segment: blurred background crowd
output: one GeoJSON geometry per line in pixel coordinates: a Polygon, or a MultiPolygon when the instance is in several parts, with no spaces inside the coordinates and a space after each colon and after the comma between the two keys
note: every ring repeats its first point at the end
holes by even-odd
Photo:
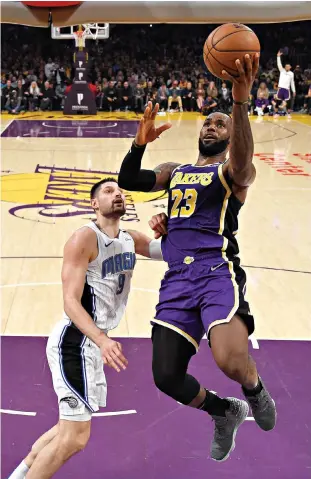
{"type": "MultiPolygon", "coordinates": [[[[94,93],[98,110],[111,111],[128,110],[142,112],[147,101],[160,102],[160,111],[197,111],[207,114],[216,109],[230,113],[232,106],[231,85],[214,77],[207,71],[202,58],[203,43],[216,25],[162,25],[110,25],[110,38],[106,40],[87,41],[86,46],[90,57],[89,86],[94,93]]],[[[73,54],[75,41],[53,40],[48,29],[2,24],[1,89],[1,109],[15,115],[24,111],[47,110],[61,110],[74,76],[73,54]]],[[[282,57],[283,64],[290,63],[295,76],[296,95],[291,102],[291,109],[298,112],[311,114],[311,21],[283,24],[249,25],[258,35],[261,45],[260,68],[249,99],[249,114],[271,115],[275,113],[275,97],[278,85],[279,71],[276,64],[277,50],[285,47],[288,54],[282,57]]]]}

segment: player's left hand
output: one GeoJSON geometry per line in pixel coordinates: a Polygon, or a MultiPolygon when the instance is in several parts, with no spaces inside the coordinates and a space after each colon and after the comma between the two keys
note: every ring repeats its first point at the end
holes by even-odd
{"type": "Polygon", "coordinates": [[[161,214],[154,215],[148,223],[150,227],[154,232],[154,236],[156,240],[163,236],[167,234],[167,215],[164,213],[159,213],[161,214]]]}
{"type": "Polygon", "coordinates": [[[232,82],[232,94],[234,101],[239,102],[247,102],[249,97],[250,92],[255,78],[259,67],[259,54],[257,53],[253,56],[253,61],[250,56],[251,55],[246,54],[242,63],[239,59],[235,62],[238,72],[238,76],[234,77],[224,70],[222,72],[223,78],[228,80],[232,82]]]}
{"type": "Polygon", "coordinates": [[[139,125],[136,135],[135,139],[135,143],[140,146],[145,145],[152,142],[158,138],[165,131],[172,127],[171,123],[166,123],[156,128],[155,120],[159,109],[159,104],[157,103],[153,109],[152,101],[149,101],[139,125]]]}

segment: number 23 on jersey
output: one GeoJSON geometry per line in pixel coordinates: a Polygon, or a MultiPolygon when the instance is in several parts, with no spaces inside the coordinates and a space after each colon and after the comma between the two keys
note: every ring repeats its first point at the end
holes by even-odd
{"type": "Polygon", "coordinates": [[[190,217],[193,213],[195,209],[196,205],[197,197],[197,192],[194,188],[189,188],[184,191],[177,189],[173,189],[171,192],[173,204],[171,211],[170,218],[185,217],[190,217]],[[185,206],[180,207],[181,200],[185,200],[185,206]]]}
{"type": "MultiPolygon", "coordinates": [[[[193,188],[186,188],[184,192],[180,189],[176,188],[171,190],[171,197],[173,204],[171,210],[170,218],[185,217],[190,217],[195,211],[198,194],[197,190],[193,188]],[[184,201],[184,205],[180,206],[182,201],[184,201]]],[[[201,182],[202,185],[207,186],[212,182],[213,172],[208,174],[204,174],[204,183],[201,182]]],[[[199,175],[190,175],[191,176],[201,176],[199,175]]],[[[185,178],[186,177],[190,176],[185,174],[185,178]]],[[[197,181],[198,184],[201,181],[197,181]]]]}

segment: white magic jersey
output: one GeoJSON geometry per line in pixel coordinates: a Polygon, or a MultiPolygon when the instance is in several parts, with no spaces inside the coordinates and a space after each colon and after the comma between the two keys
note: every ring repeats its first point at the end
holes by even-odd
{"type": "MultiPolygon", "coordinates": [[[[88,265],[85,284],[83,294],[81,300],[82,305],[94,320],[97,326],[105,332],[117,327],[124,313],[128,298],[131,280],[136,260],[134,242],[130,234],[120,229],[118,237],[113,239],[102,233],[93,221],[85,225],[94,230],[97,236],[98,248],[98,257],[88,265]]],[[[65,313],[65,319],[70,320],[65,313]]]]}
{"type": "Polygon", "coordinates": [[[289,90],[292,89],[292,92],[295,93],[295,89],[294,74],[292,71],[287,71],[283,68],[280,57],[278,55],[277,59],[277,63],[280,73],[279,81],[278,83],[278,87],[281,88],[289,90]]]}

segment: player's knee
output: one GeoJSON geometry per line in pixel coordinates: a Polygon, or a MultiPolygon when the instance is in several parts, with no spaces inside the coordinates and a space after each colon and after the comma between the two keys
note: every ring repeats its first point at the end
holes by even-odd
{"type": "Polygon", "coordinates": [[[179,380],[174,371],[167,370],[153,366],[153,374],[154,382],[157,388],[162,392],[169,396],[175,398],[176,395],[179,389],[179,380]]]}
{"type": "Polygon", "coordinates": [[[242,384],[247,374],[248,359],[248,355],[244,353],[223,351],[215,358],[218,366],[229,378],[238,382],[242,384]]]}
{"type": "Polygon", "coordinates": [[[85,429],[74,434],[70,433],[65,433],[60,436],[60,440],[61,446],[66,451],[68,455],[72,455],[79,452],[85,448],[89,440],[90,436],[90,429],[85,429]]]}
{"type": "Polygon", "coordinates": [[[75,447],[77,452],[83,450],[86,446],[89,440],[90,436],[90,431],[86,431],[82,433],[81,433],[76,437],[75,442],[75,447]]]}
{"type": "Polygon", "coordinates": [[[174,379],[173,375],[162,370],[159,370],[155,368],[153,368],[153,374],[154,382],[157,388],[164,393],[170,395],[171,387],[171,382],[175,380],[174,379]]]}

